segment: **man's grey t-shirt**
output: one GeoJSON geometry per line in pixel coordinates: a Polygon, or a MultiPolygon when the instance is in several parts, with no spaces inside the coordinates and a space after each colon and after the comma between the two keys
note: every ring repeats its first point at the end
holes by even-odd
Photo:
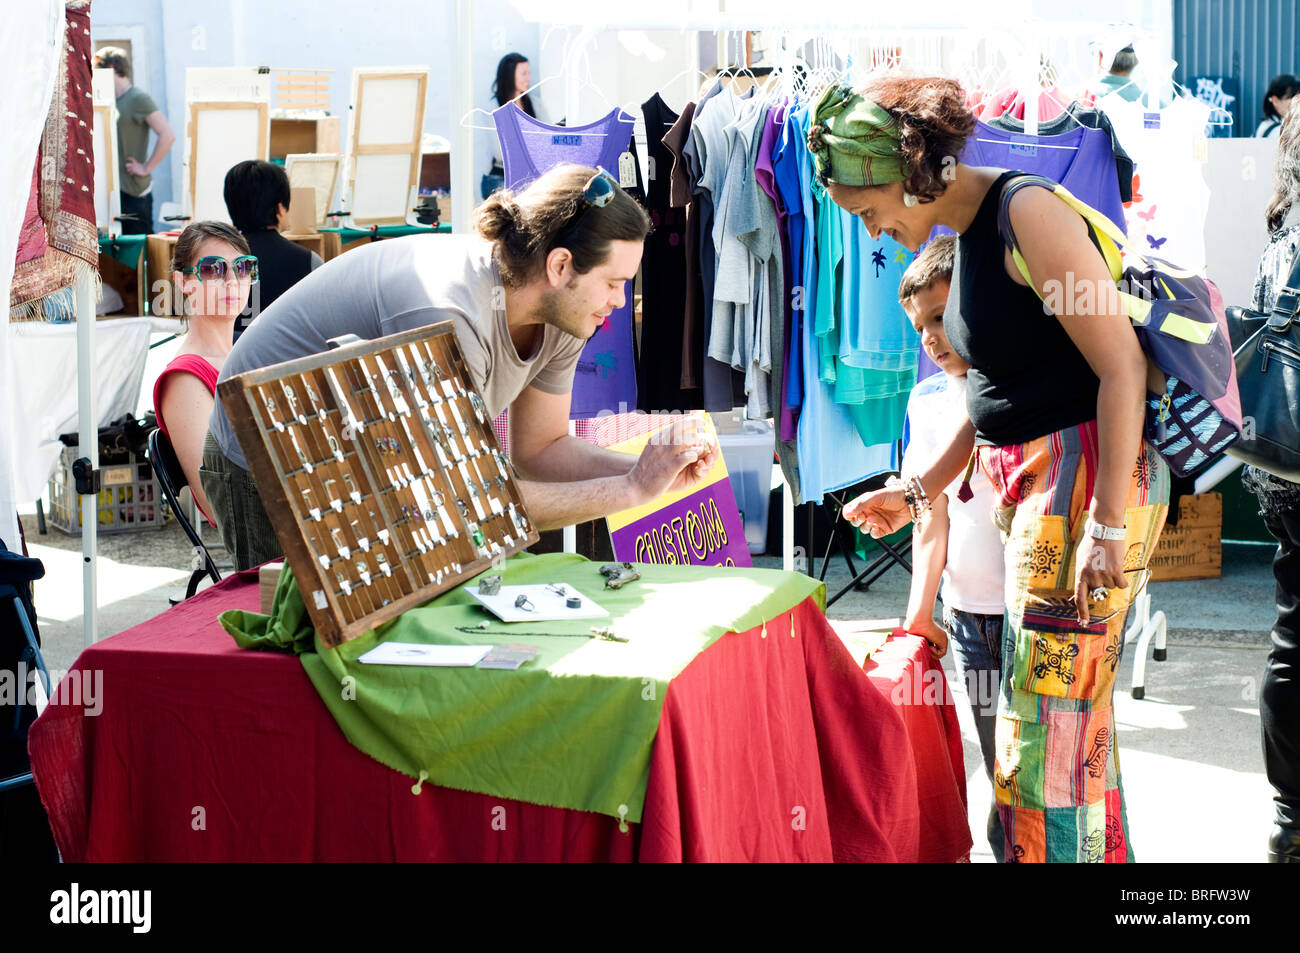
{"type": "MultiPolygon", "coordinates": [[[[577,361],[585,341],[550,325],[543,325],[542,341],[534,354],[523,360],[510,339],[502,294],[494,289],[503,288],[490,243],[470,236],[424,235],[378,241],[340,256],[312,272],[279,297],[239,338],[222,367],[219,382],[244,372],[326,351],[328,339],[350,333],[372,339],[448,320],[454,324],[458,342],[476,387],[494,419],[529,385],[554,395],[571,392],[577,361]]],[[[219,398],[210,417],[210,432],[224,456],[246,470],[247,464],[219,398]]]]}

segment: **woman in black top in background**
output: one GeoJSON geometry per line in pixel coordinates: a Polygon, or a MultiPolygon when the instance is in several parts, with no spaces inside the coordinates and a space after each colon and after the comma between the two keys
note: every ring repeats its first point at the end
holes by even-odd
{"type": "Polygon", "coordinates": [[[1280,74],[1272,79],[1262,100],[1262,110],[1264,115],[1254,135],[1263,138],[1278,134],[1281,124],[1290,110],[1294,96],[1300,91],[1300,79],[1290,74],[1280,74]]]}

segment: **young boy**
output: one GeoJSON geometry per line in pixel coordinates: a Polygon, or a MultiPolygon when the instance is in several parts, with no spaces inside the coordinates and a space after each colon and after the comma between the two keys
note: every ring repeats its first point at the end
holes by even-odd
{"type": "MultiPolygon", "coordinates": [[[[1003,597],[1003,542],[991,515],[995,502],[994,488],[977,467],[969,478],[974,497],[963,503],[958,497],[961,477],[934,500],[928,513],[913,530],[913,574],[904,628],[927,639],[936,658],[945,654],[951,636],[957,673],[966,685],[988,778],[993,782],[994,740],[1002,649],[1003,597]],[[944,631],[933,619],[934,602],[942,581],[944,631]]],[[[965,384],[969,366],[951,347],[944,332],[943,319],[952,275],[956,242],[951,235],[932,240],[906,270],[900,285],[899,298],[928,355],[942,371],[919,382],[909,396],[906,427],[909,434],[902,471],[917,473],[966,416],[965,384]]],[[[994,802],[986,829],[994,857],[1001,861],[1004,852],[1003,833],[994,802]]]]}

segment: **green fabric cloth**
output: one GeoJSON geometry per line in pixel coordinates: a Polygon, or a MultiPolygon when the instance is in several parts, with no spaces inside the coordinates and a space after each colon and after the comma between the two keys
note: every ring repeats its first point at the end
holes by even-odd
{"type": "Polygon", "coordinates": [[[884,108],[841,86],[830,86],[823,94],[814,109],[809,135],[809,146],[819,177],[847,186],[875,186],[904,181],[909,173],[898,152],[900,129],[896,118],[884,108]]]}
{"type": "Polygon", "coordinates": [[[423,772],[436,785],[551,806],[597,812],[635,822],[641,820],[652,749],[668,684],[703,650],[729,632],[754,629],[813,596],[824,609],[825,586],[807,576],[770,570],[638,565],[643,578],[618,590],[605,590],[597,565],[573,554],[512,557],[503,570],[505,585],[562,582],[610,611],[616,633],[631,640],[625,644],[588,638],[589,627],[607,622],[502,624],[493,619],[488,635],[457,632],[490,617],[461,586],[338,648],[304,650],[313,633],[290,572],[283,573],[271,617],[247,612],[224,612],[220,621],[241,647],[280,647],[298,653],[312,682],[350,742],[380,762],[415,779],[423,772]],[[516,671],[365,665],[357,657],[388,640],[440,644],[526,644],[541,649],[537,658],[516,671]],[[574,636],[528,636],[527,632],[573,632],[574,636]]]}
{"type": "Polygon", "coordinates": [[[296,655],[316,651],[315,633],[292,572],[286,565],[279,579],[269,615],[243,610],[231,610],[220,614],[219,621],[240,648],[282,651],[289,651],[296,655]]]}
{"type": "Polygon", "coordinates": [[[320,227],[318,231],[338,233],[343,244],[370,237],[381,238],[392,238],[420,234],[451,233],[451,224],[441,224],[437,227],[401,225],[375,226],[373,232],[370,228],[334,227],[320,227]]]}
{"type": "Polygon", "coordinates": [[[107,255],[129,268],[137,268],[148,236],[144,234],[125,234],[109,237],[99,237],[99,250],[101,254],[107,255]]]}
{"type": "Polygon", "coordinates": [[[159,108],[150,95],[137,87],[131,86],[115,99],[118,115],[117,127],[120,190],[132,196],[141,196],[151,187],[152,175],[136,176],[127,172],[126,165],[128,159],[133,158],[143,165],[147,164],[150,157],[149,141],[151,130],[145,119],[159,108]]]}

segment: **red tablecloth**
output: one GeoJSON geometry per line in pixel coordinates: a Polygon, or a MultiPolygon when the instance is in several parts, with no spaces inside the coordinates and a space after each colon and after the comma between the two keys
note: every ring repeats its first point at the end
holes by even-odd
{"type": "Polygon", "coordinates": [[[960,857],[950,851],[963,843],[966,860],[972,845],[967,816],[963,747],[957,715],[941,664],[932,657],[928,644],[921,636],[907,635],[899,628],[886,645],[867,660],[864,667],[872,683],[891,702],[902,721],[916,773],[916,813],[920,820],[921,856],[930,860],[952,860],[960,857]],[[954,808],[960,802],[960,815],[954,808]]]}
{"type": "Polygon", "coordinates": [[[912,712],[891,702],[882,680],[887,654],[905,678],[917,661],[909,639],[896,640],[879,653],[870,679],[854,662],[811,599],[766,624],[766,638],[756,631],[723,637],[670,683],[653,752],[643,823],[622,825],[616,818],[430,786],[413,795],[412,780],[373,760],[346,741],[295,657],[237,649],[215,620],[220,610],[258,607],[256,575],[243,572],[151,620],[84,650],[74,667],[80,684],[97,685],[91,709],[63,690],[32,727],[29,744],[36,780],[61,852],[66,861],[689,860],[955,860],[969,851],[960,742],[954,733],[947,746],[920,732],[926,721],[956,729],[952,712],[912,712]]]}

